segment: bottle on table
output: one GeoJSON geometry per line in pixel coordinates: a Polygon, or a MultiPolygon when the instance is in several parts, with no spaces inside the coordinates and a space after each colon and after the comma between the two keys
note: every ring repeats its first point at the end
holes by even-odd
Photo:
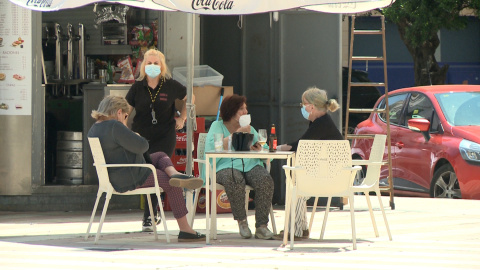
{"type": "Polygon", "coordinates": [[[271,131],[269,138],[269,151],[272,152],[276,151],[277,149],[277,138],[276,133],[275,126],[276,125],[272,124],[271,131]]]}

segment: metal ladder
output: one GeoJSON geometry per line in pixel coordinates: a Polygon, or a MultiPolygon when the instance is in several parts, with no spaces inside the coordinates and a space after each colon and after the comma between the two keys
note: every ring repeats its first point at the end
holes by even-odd
{"type": "Polygon", "coordinates": [[[385,28],[385,19],[383,15],[380,16],[381,22],[381,30],[359,30],[355,29],[355,14],[351,18],[351,27],[350,38],[349,57],[348,84],[346,107],[345,126],[345,139],[373,139],[375,135],[358,135],[348,134],[349,118],[350,113],[373,113],[371,112],[385,113],[386,118],[387,130],[388,169],[389,173],[388,180],[388,187],[380,187],[381,192],[389,192],[390,196],[390,206],[392,210],[395,209],[394,198],[391,160],[390,122],[388,96],[387,64],[386,55],[385,28]],[[369,108],[350,108],[351,87],[361,87],[363,86],[384,87],[385,91],[385,109],[369,108]],[[368,65],[368,61],[376,61],[383,62],[384,76],[384,82],[352,82],[352,61],[365,61],[368,65]],[[383,51],[381,56],[353,56],[353,47],[355,35],[382,35],[383,51]]]}

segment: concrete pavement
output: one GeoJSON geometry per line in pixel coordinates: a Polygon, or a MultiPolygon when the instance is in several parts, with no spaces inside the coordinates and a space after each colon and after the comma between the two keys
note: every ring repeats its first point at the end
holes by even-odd
{"type": "MultiPolygon", "coordinates": [[[[480,201],[395,197],[395,210],[385,207],[394,241],[389,241],[376,198],[372,198],[380,237],[375,237],[364,196],[355,196],[357,239],[357,250],[352,250],[349,209],[350,205],[346,205],[344,210],[334,209],[329,215],[324,241],[318,242],[325,208],[319,207],[309,240],[295,241],[295,249],[281,248],[281,241],[273,240],[241,239],[238,234],[238,227],[231,214],[218,214],[218,239],[207,245],[203,242],[191,243],[177,243],[178,227],[170,211],[166,213],[172,243],[166,244],[163,226],[159,227],[159,240],[155,241],[152,233],[140,233],[142,210],[108,211],[98,246],[94,245],[92,236],[86,242],[83,237],[89,222],[89,212],[0,212],[0,269],[216,269],[398,269],[480,269],[480,201]]],[[[284,207],[274,207],[278,231],[284,227],[284,207]]],[[[205,214],[197,214],[194,229],[205,233],[205,214]]],[[[249,211],[249,226],[254,231],[254,211],[249,211]]],[[[383,197],[384,206],[388,205],[388,197],[383,197]]],[[[91,230],[96,233],[97,224],[91,230]]],[[[100,213],[96,213],[98,223],[100,213]]]]}

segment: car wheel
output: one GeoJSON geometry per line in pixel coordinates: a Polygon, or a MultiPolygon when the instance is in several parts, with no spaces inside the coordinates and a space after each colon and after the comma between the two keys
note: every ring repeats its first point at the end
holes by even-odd
{"type": "MultiPolygon", "coordinates": [[[[362,166],[361,165],[362,169],[357,171],[354,181],[353,185],[356,186],[360,185],[363,181],[366,175],[366,166],[362,166]]],[[[360,158],[356,158],[356,160],[361,160],[360,158]]]]}
{"type": "Polygon", "coordinates": [[[455,172],[450,164],[445,164],[440,167],[434,174],[433,178],[431,182],[430,195],[433,198],[448,198],[461,199],[461,193],[460,188],[457,177],[455,172]]]}

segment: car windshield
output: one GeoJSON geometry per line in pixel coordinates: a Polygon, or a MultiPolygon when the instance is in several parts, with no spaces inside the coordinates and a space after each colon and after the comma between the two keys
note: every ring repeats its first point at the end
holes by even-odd
{"type": "Polygon", "coordinates": [[[477,116],[480,115],[480,92],[451,92],[447,93],[443,93],[435,94],[436,99],[437,99],[442,110],[447,120],[451,125],[458,126],[480,126],[480,117],[477,116]]]}

